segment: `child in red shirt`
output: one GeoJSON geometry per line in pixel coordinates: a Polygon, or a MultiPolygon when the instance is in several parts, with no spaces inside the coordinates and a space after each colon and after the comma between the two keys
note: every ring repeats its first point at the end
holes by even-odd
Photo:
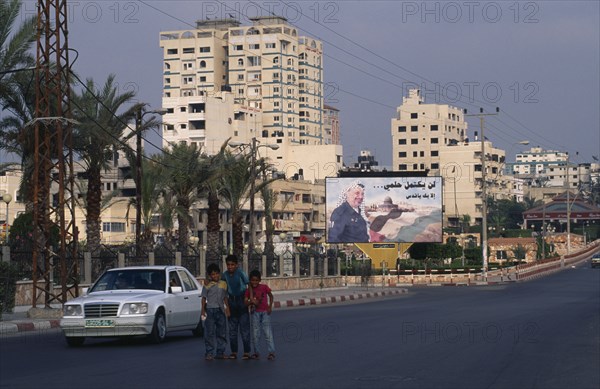
{"type": "Polygon", "coordinates": [[[273,295],[271,290],[268,285],[261,284],[261,273],[257,270],[250,271],[250,286],[245,293],[245,304],[249,307],[251,311],[252,337],[254,352],[251,359],[259,359],[260,353],[260,344],[261,332],[264,334],[268,353],[268,360],[275,360],[275,350],[271,324],[271,316],[273,301],[273,295]]]}

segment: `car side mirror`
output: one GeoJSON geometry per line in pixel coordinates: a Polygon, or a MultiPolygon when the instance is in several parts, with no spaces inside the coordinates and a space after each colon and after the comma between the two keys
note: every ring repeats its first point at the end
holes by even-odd
{"type": "Polygon", "coordinates": [[[82,290],[82,295],[87,295],[89,288],[87,287],[83,287],[82,290]]]}
{"type": "Polygon", "coordinates": [[[177,294],[177,293],[181,293],[183,292],[183,288],[180,286],[171,286],[170,289],[170,293],[177,294]]]}

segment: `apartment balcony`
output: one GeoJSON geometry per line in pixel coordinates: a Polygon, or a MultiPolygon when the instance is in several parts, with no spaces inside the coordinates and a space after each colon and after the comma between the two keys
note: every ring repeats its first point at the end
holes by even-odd
{"type": "Polygon", "coordinates": [[[304,226],[303,221],[277,219],[273,221],[273,222],[275,230],[282,231],[300,231],[302,230],[304,226]]]}
{"type": "Polygon", "coordinates": [[[206,119],[204,110],[202,110],[193,112],[192,111],[188,112],[188,119],[194,121],[205,121],[206,119]]]}

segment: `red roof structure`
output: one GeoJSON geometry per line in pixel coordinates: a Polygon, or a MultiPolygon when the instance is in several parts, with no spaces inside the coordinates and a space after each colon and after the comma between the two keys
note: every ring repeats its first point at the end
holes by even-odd
{"type": "Polygon", "coordinates": [[[567,222],[568,206],[570,207],[570,216],[571,222],[590,221],[600,221],[600,208],[579,199],[577,195],[573,193],[569,193],[569,201],[567,205],[567,192],[553,198],[551,202],[547,203],[524,212],[523,216],[525,223],[532,223],[536,221],[545,222],[567,222]]]}

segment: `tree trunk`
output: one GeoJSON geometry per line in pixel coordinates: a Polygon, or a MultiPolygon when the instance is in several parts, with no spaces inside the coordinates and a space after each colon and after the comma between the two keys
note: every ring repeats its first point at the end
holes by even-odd
{"type": "Polygon", "coordinates": [[[99,169],[90,169],[89,173],[87,193],[87,206],[86,227],[87,251],[94,253],[99,250],[101,242],[101,217],[101,201],[102,197],[101,178],[101,174],[99,169]]]}
{"type": "Polygon", "coordinates": [[[233,254],[237,256],[240,260],[243,256],[244,249],[243,242],[243,220],[240,211],[233,213],[232,218],[233,242],[233,254]]]}
{"type": "Polygon", "coordinates": [[[218,261],[220,256],[220,238],[221,228],[219,220],[219,198],[215,191],[210,191],[208,195],[207,242],[207,261],[218,261]]]}

